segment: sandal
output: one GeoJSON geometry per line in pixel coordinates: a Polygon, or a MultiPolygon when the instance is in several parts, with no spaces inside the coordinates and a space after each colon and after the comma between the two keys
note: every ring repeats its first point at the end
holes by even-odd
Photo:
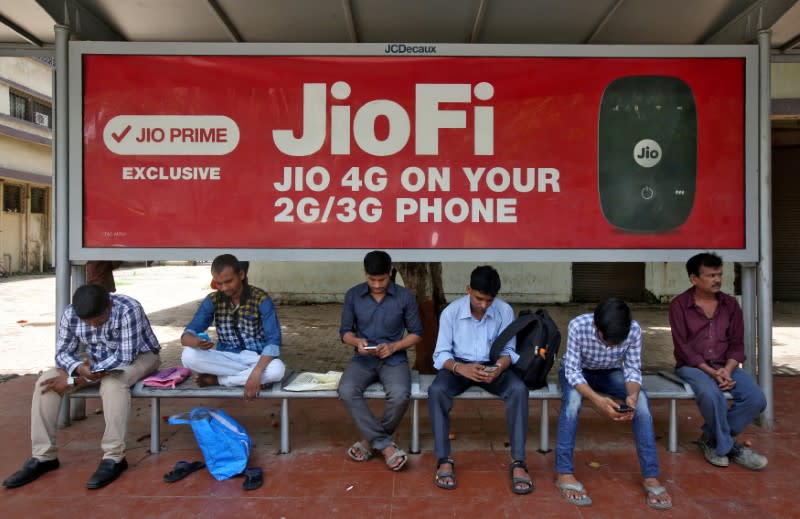
{"type": "Polygon", "coordinates": [[[176,482],[184,478],[190,474],[205,467],[204,463],[200,461],[191,462],[185,461],[178,461],[175,465],[173,470],[163,475],[163,480],[168,483],[176,482]]]}
{"type": "Polygon", "coordinates": [[[394,452],[387,458],[385,460],[386,465],[393,471],[398,471],[402,470],[408,461],[408,457],[406,452],[398,448],[396,444],[392,443],[390,446],[394,448],[394,452]],[[396,461],[399,457],[401,461],[395,465],[396,461]]]}
{"type": "Polygon", "coordinates": [[[667,492],[665,486],[651,487],[643,483],[643,487],[646,493],[646,504],[651,508],[658,510],[667,510],[672,508],[672,503],[670,497],[670,501],[664,502],[657,501],[653,502],[651,501],[651,497],[658,497],[667,492]]]}
{"type": "Polygon", "coordinates": [[[440,458],[437,462],[435,477],[435,483],[437,487],[448,490],[452,490],[456,488],[456,478],[454,470],[455,464],[454,460],[450,458],[440,458]],[[450,464],[453,468],[448,471],[440,471],[439,468],[444,463],[450,464]],[[445,478],[449,478],[451,481],[445,481],[445,478]]]}
{"type": "Polygon", "coordinates": [[[585,487],[580,482],[576,483],[561,483],[556,481],[556,486],[565,500],[572,504],[580,507],[589,506],[592,504],[592,499],[585,492],[585,487]],[[572,491],[580,494],[580,496],[571,495],[566,492],[568,491],[572,491]]]}
{"type": "Polygon", "coordinates": [[[364,462],[370,460],[374,455],[372,449],[364,446],[364,444],[360,441],[356,441],[352,446],[348,448],[347,455],[353,460],[357,462],[364,462]]]}
{"type": "Polygon", "coordinates": [[[514,476],[514,468],[522,468],[527,474],[528,470],[525,462],[521,460],[514,460],[509,466],[509,472],[511,479],[511,488],[513,493],[522,495],[531,493],[534,489],[533,481],[529,477],[523,478],[514,476]],[[517,486],[521,484],[528,485],[525,487],[521,488],[517,486]]]}
{"type": "Polygon", "coordinates": [[[242,486],[245,491],[249,491],[257,489],[261,487],[263,483],[263,470],[259,467],[248,467],[243,473],[245,480],[242,486]]]}

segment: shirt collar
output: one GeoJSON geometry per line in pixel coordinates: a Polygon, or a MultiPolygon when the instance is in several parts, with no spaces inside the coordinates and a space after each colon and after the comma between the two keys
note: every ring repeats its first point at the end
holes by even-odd
{"type": "MultiPolygon", "coordinates": [[[[362,284],[358,294],[361,297],[365,297],[370,295],[369,286],[366,282],[362,283],[362,284]]],[[[396,284],[390,281],[385,292],[389,295],[394,296],[396,292],[396,284]]]]}

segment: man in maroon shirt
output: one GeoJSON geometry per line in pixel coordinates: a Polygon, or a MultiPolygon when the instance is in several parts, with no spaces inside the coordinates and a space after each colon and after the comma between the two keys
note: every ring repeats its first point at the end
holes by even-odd
{"type": "Polygon", "coordinates": [[[686,267],[692,287],[674,298],[670,305],[669,316],[673,339],[677,374],[691,385],[701,413],[705,421],[698,444],[708,462],[716,466],[727,467],[730,460],[750,470],[760,470],[767,466],[767,458],[733,439],[766,408],[766,399],[759,386],[747,372],[739,368],[739,364],[745,360],[743,338],[743,314],[735,298],[722,292],[722,259],[714,253],[700,253],[689,259],[686,267]],[[733,395],[733,405],[729,408],[724,395],[726,391],[733,395]]]}

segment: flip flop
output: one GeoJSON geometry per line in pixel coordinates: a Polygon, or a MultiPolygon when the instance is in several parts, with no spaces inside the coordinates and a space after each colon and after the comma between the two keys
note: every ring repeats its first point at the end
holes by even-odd
{"type": "Polygon", "coordinates": [[[356,441],[352,446],[348,448],[347,453],[349,457],[353,460],[357,462],[362,462],[370,460],[374,455],[372,449],[365,446],[360,441],[356,441]]]}
{"type": "Polygon", "coordinates": [[[454,460],[450,458],[441,458],[437,462],[435,477],[434,481],[437,487],[447,490],[454,490],[456,487],[456,478],[454,470],[455,464],[454,460]],[[447,462],[449,464],[454,468],[449,471],[439,471],[439,467],[447,462]],[[452,481],[444,481],[445,478],[450,478],[452,481]]]}
{"type": "Polygon", "coordinates": [[[394,471],[398,471],[402,470],[408,461],[408,457],[406,452],[398,448],[396,444],[390,445],[394,448],[394,452],[385,460],[387,467],[394,471]],[[401,461],[395,467],[396,460],[401,457],[401,461]]]}
{"type": "Polygon", "coordinates": [[[671,509],[673,505],[671,501],[667,502],[651,502],[650,499],[651,496],[657,497],[667,492],[665,486],[651,487],[643,483],[643,487],[646,493],[646,504],[651,508],[658,510],[666,510],[671,509]]]}
{"type": "Polygon", "coordinates": [[[524,461],[518,460],[514,460],[509,466],[509,473],[512,481],[511,486],[512,492],[522,495],[530,493],[534,491],[534,485],[532,479],[529,477],[514,477],[514,468],[522,468],[527,474],[528,470],[524,461]],[[528,487],[520,488],[516,485],[524,483],[528,487]]]}
{"type": "Polygon", "coordinates": [[[243,474],[245,478],[242,487],[246,491],[254,490],[260,488],[263,484],[263,470],[259,467],[248,467],[243,474]]]}
{"type": "Polygon", "coordinates": [[[585,487],[580,483],[562,483],[556,482],[556,485],[560,492],[562,497],[568,502],[574,505],[582,507],[585,506],[590,506],[592,503],[592,499],[587,495],[585,495],[585,487]],[[566,491],[568,490],[583,494],[584,494],[582,497],[571,497],[566,491]]]}
{"type": "Polygon", "coordinates": [[[170,483],[176,482],[184,478],[190,474],[205,467],[205,463],[198,461],[192,462],[182,461],[178,461],[171,472],[164,474],[163,479],[165,482],[170,483]]]}

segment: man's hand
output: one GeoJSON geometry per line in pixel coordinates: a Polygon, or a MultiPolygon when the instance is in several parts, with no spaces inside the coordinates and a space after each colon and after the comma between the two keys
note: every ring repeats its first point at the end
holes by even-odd
{"type": "MultiPolygon", "coordinates": [[[[609,397],[599,396],[593,401],[593,402],[599,411],[615,421],[628,421],[632,420],[635,413],[634,412],[622,413],[617,412],[616,409],[621,406],[619,402],[609,397]]],[[[630,395],[626,400],[629,406],[628,400],[632,397],[630,395]]]]}
{"type": "Polygon", "coordinates": [[[733,388],[736,384],[735,380],[731,376],[731,375],[725,367],[715,370],[713,377],[717,383],[720,390],[724,391],[728,391],[733,388]]]}
{"type": "Polygon", "coordinates": [[[213,348],[215,344],[213,341],[207,340],[202,339],[196,335],[189,333],[184,333],[181,339],[181,343],[185,346],[197,348],[203,350],[208,350],[213,348]]]}
{"type": "Polygon", "coordinates": [[[70,388],[66,381],[67,377],[67,373],[59,368],[58,373],[55,377],[45,380],[40,383],[41,393],[44,394],[48,392],[53,391],[62,396],[66,390],[70,388]]]}
{"type": "Polygon", "coordinates": [[[363,356],[377,356],[377,348],[366,349],[368,345],[368,341],[365,339],[359,338],[356,345],[359,354],[363,356]]]}
{"type": "Polygon", "coordinates": [[[93,373],[91,370],[91,366],[88,359],[87,359],[75,369],[75,373],[86,381],[86,383],[91,383],[96,382],[102,379],[106,374],[105,372],[99,372],[93,373]]]}
{"type": "Polygon", "coordinates": [[[493,373],[485,372],[483,364],[473,363],[466,364],[462,363],[458,363],[456,370],[456,374],[463,376],[468,379],[478,383],[489,383],[494,380],[500,370],[498,369],[493,373]]]}
{"type": "Polygon", "coordinates": [[[395,348],[394,344],[380,343],[374,351],[377,356],[381,359],[385,359],[395,353],[395,348]]]}
{"type": "Polygon", "coordinates": [[[261,387],[260,380],[262,371],[260,370],[253,369],[245,384],[243,398],[248,401],[256,399],[260,391],[261,387]]]}

